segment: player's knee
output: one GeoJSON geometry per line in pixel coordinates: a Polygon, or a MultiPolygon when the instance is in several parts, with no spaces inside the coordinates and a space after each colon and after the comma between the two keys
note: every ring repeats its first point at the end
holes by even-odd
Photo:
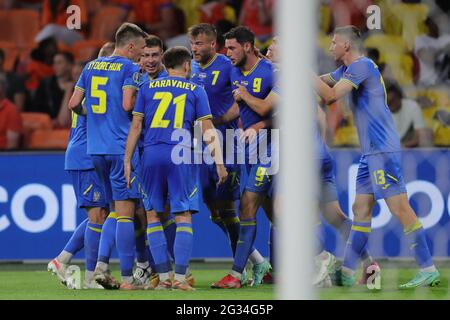
{"type": "Polygon", "coordinates": [[[175,218],[175,222],[178,224],[179,223],[192,223],[192,216],[190,212],[186,211],[186,212],[176,214],[175,218]]]}
{"type": "Polygon", "coordinates": [[[258,208],[258,205],[255,200],[252,197],[244,195],[241,200],[240,205],[239,212],[241,220],[242,219],[252,219],[256,217],[256,213],[258,208]]]}
{"type": "Polygon", "coordinates": [[[369,204],[359,202],[355,202],[352,206],[352,210],[354,215],[354,219],[357,220],[364,220],[370,217],[371,213],[371,208],[369,204]]]}
{"type": "Polygon", "coordinates": [[[401,217],[410,214],[415,214],[408,201],[406,197],[405,198],[405,199],[400,198],[398,201],[392,202],[389,203],[389,209],[392,214],[397,217],[401,217]]]}
{"type": "Polygon", "coordinates": [[[106,219],[106,215],[103,208],[93,207],[89,207],[91,208],[87,208],[89,221],[91,223],[98,224],[102,224],[104,223],[106,219]]]}
{"type": "Polygon", "coordinates": [[[154,210],[149,210],[151,211],[147,211],[146,216],[147,214],[147,222],[148,224],[153,223],[159,222],[160,220],[159,216],[158,215],[154,210]]]}

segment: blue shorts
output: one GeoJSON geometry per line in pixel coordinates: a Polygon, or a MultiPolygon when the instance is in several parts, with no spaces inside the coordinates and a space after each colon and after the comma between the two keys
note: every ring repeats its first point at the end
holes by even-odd
{"type": "Polygon", "coordinates": [[[326,203],[336,201],[338,200],[337,190],[336,185],[335,178],[334,163],[332,158],[330,157],[324,159],[320,159],[320,190],[319,203],[326,203]]]}
{"type": "Polygon", "coordinates": [[[199,199],[198,176],[197,165],[185,164],[173,164],[171,157],[172,145],[153,145],[144,148],[142,167],[143,175],[142,181],[144,190],[147,196],[147,206],[151,205],[156,212],[164,212],[167,201],[169,202],[171,213],[179,213],[187,211],[196,212],[199,210],[199,199]]]}
{"type": "Polygon", "coordinates": [[[90,170],[68,170],[68,171],[72,178],[73,184],[78,206],[79,208],[92,207],[108,207],[108,202],[106,198],[104,188],[99,178],[94,169],[90,170]]]}
{"type": "Polygon", "coordinates": [[[257,193],[260,193],[272,197],[273,187],[272,187],[274,176],[268,174],[268,169],[271,165],[270,163],[266,164],[258,163],[259,164],[247,165],[241,165],[241,183],[244,187],[243,188],[243,192],[246,190],[257,193]]]}
{"type": "MultiPolygon", "coordinates": [[[[92,155],[92,158],[96,171],[105,187],[106,196],[115,201],[134,199],[140,199],[141,195],[139,191],[139,179],[137,179],[136,171],[134,170],[131,175],[131,188],[128,189],[126,180],[124,174],[124,155],[92,155]]],[[[138,158],[136,153],[132,160],[132,167],[135,168],[138,166],[138,158]]]]}
{"type": "Polygon", "coordinates": [[[406,193],[406,190],[401,168],[401,152],[389,152],[387,153],[381,153],[370,155],[363,155],[360,160],[356,181],[356,194],[374,194],[375,199],[385,199],[401,193],[406,193]]]}
{"type": "Polygon", "coordinates": [[[217,185],[218,177],[215,164],[207,165],[209,164],[202,164],[199,169],[200,171],[200,184],[202,192],[203,198],[206,202],[223,201],[234,201],[239,199],[240,193],[240,186],[239,182],[240,178],[240,165],[225,165],[228,173],[228,178],[226,182],[218,186],[217,185]]]}

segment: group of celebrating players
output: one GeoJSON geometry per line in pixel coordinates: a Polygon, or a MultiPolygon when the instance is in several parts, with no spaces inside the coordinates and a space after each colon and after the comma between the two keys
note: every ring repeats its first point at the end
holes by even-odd
{"type": "MultiPolygon", "coordinates": [[[[161,39],[147,34],[134,24],[125,23],[117,30],[114,44],[105,44],[96,60],[87,63],[75,87],[68,106],[73,112],[72,131],[66,154],[65,168],[71,175],[79,207],[86,208],[88,218],[79,225],[61,253],[47,265],[64,285],[69,275],[67,271],[72,257],[84,247],[86,257],[85,288],[134,290],[141,289],[193,291],[195,282],[189,267],[193,243],[192,214],[199,211],[200,201],[204,201],[211,214],[211,220],[227,235],[233,254],[233,265],[229,274],[212,284],[213,288],[239,288],[249,283],[256,285],[272,282],[274,227],[270,230],[270,263],[264,259],[255,247],[257,211],[262,208],[272,223],[276,193],[274,185],[277,174],[274,163],[278,150],[278,142],[272,138],[272,119],[280,94],[275,77],[278,66],[278,42],[276,37],[264,58],[254,46],[254,35],[247,27],[238,26],[224,35],[227,55],[217,53],[216,32],[212,25],[200,24],[189,28],[191,51],[184,47],[173,47],[164,52],[161,39]],[[121,283],[109,272],[109,259],[115,245],[120,261],[121,283]],[[252,281],[247,274],[246,266],[249,259],[252,264],[252,281]]],[[[411,241],[420,270],[416,277],[401,288],[439,284],[439,273],[433,264],[422,226],[408,203],[400,166],[400,145],[386,101],[384,83],[376,65],[361,54],[359,30],[351,26],[336,29],[330,50],[343,65],[332,73],[312,79],[317,93],[328,105],[350,93],[363,152],[357,178],[357,196],[353,206],[354,220],[348,219],[339,206],[334,178],[334,164],[327,147],[323,141],[324,113],[318,106],[318,126],[315,136],[316,153],[321,181],[319,207],[325,219],[339,231],[347,242],[343,264],[331,274],[336,261],[332,254],[324,250],[323,232],[319,232],[314,284],[320,287],[331,281],[330,274],[338,285],[351,286],[355,283],[355,271],[359,258],[363,263],[363,282],[367,281],[369,267],[379,270],[378,264],[372,260],[367,247],[372,209],[375,199],[384,198],[393,214],[398,217],[411,241]]]]}

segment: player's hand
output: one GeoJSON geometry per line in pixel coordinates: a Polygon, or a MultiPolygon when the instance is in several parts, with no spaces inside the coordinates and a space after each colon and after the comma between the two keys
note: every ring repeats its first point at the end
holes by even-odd
{"type": "Polygon", "coordinates": [[[131,189],[131,170],[132,172],[131,163],[126,161],[124,163],[124,175],[127,182],[127,188],[131,189]]]}
{"type": "Polygon", "coordinates": [[[253,128],[254,127],[250,127],[243,131],[241,131],[240,136],[239,138],[241,142],[248,143],[252,143],[255,139],[257,137],[258,131],[253,128]]]}
{"type": "Polygon", "coordinates": [[[216,169],[218,176],[218,180],[217,185],[221,185],[222,184],[226,181],[228,177],[228,173],[224,165],[222,164],[216,164],[216,169]]]}
{"type": "Polygon", "coordinates": [[[238,84],[237,85],[237,90],[236,88],[233,92],[236,102],[237,101],[239,100],[236,100],[236,96],[237,97],[241,100],[245,100],[246,98],[249,94],[248,90],[247,90],[246,86],[245,86],[238,84]]]}

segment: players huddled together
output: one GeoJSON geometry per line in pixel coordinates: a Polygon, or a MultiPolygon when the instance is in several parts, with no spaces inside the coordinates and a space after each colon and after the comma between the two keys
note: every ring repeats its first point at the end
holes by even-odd
{"type": "MultiPolygon", "coordinates": [[[[157,290],[194,291],[195,281],[189,266],[193,243],[192,220],[203,200],[210,213],[211,221],[221,229],[228,239],[233,255],[233,263],[230,272],[210,286],[220,289],[273,283],[275,228],[273,222],[277,194],[276,190],[278,142],[272,135],[273,119],[281,92],[276,82],[278,67],[278,39],[274,38],[265,58],[255,47],[254,35],[248,27],[237,26],[224,35],[226,56],[217,52],[215,27],[208,24],[193,25],[188,32],[192,48],[174,47],[164,52],[162,42],[158,37],[147,34],[134,24],[125,23],[116,31],[115,42],[105,44],[97,59],[86,64],[76,85],[68,107],[73,111],[71,135],[66,154],[65,168],[72,177],[78,206],[86,210],[88,218],[79,225],[60,254],[47,265],[63,284],[67,284],[71,258],[84,247],[86,262],[84,289],[157,290]],[[254,247],[257,227],[256,215],[261,207],[270,221],[270,263],[254,247]],[[119,255],[121,282],[110,273],[109,262],[114,246],[119,255]],[[251,278],[245,269],[249,260],[252,265],[251,278]]],[[[357,196],[353,206],[354,220],[350,220],[339,206],[335,181],[333,160],[323,139],[324,115],[321,108],[317,106],[317,129],[314,136],[321,188],[318,205],[325,220],[338,230],[347,243],[342,266],[338,267],[335,257],[324,249],[323,232],[319,231],[314,286],[340,285],[353,286],[358,260],[363,262],[363,275],[360,282],[365,283],[372,272],[380,272],[380,267],[369,255],[367,243],[370,232],[371,212],[375,199],[385,199],[390,210],[404,226],[406,236],[411,239],[416,260],[422,270],[402,288],[439,284],[439,274],[432,262],[422,226],[409,205],[401,172],[399,142],[387,104],[383,80],[375,64],[363,55],[359,45],[359,32],[353,27],[343,27],[335,30],[331,51],[343,65],[334,72],[312,79],[317,93],[327,105],[351,92],[355,116],[362,147],[362,153],[357,180],[357,196]]]]}

